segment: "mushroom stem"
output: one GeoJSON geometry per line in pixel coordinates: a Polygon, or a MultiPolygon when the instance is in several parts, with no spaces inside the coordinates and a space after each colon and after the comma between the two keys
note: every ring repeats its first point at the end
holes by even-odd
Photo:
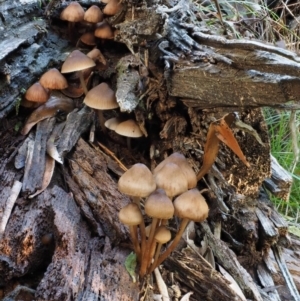
{"type": "Polygon", "coordinates": [[[149,260],[150,262],[151,260],[150,256],[151,257],[150,250],[155,233],[156,227],[158,223],[158,219],[157,218],[153,218],[152,221],[150,233],[148,239],[146,243],[146,248],[141,265],[140,272],[140,276],[143,277],[145,276],[147,269],[149,260]]]}
{"type": "Polygon", "coordinates": [[[153,263],[149,271],[149,274],[166,259],[175,248],[178,244],[183,233],[186,227],[190,220],[186,218],[182,219],[179,230],[171,244],[169,246],[164,253],[160,256],[159,257],[155,265],[153,263]]]}
{"type": "Polygon", "coordinates": [[[68,33],[70,41],[73,42],[74,38],[74,29],[73,31],[75,23],[76,22],[70,22],[69,20],[68,25],[68,33]]]}
{"type": "Polygon", "coordinates": [[[132,241],[134,248],[134,250],[138,258],[140,259],[141,253],[141,251],[137,236],[137,226],[129,226],[130,233],[132,241]]]}
{"type": "Polygon", "coordinates": [[[79,76],[81,85],[84,91],[84,93],[86,96],[88,92],[87,87],[84,80],[83,73],[82,71],[79,71],[79,76]]]}
{"type": "Polygon", "coordinates": [[[131,150],[131,138],[130,137],[126,137],[126,141],[128,149],[131,150]]]}
{"type": "Polygon", "coordinates": [[[101,110],[97,110],[99,122],[100,124],[100,126],[103,132],[106,133],[105,120],[103,115],[103,111],[101,110]]]}
{"type": "Polygon", "coordinates": [[[132,200],[132,202],[137,204],[139,207],[140,209],[140,197],[135,196],[131,196],[132,200]]]}
{"type": "Polygon", "coordinates": [[[141,243],[141,259],[143,259],[146,247],[146,233],[144,219],[139,226],[140,227],[141,243]]]}
{"type": "Polygon", "coordinates": [[[156,249],[154,257],[154,260],[150,268],[151,271],[152,267],[152,266],[156,266],[157,262],[158,262],[158,258],[162,247],[162,244],[160,243],[158,243],[156,249]]]}

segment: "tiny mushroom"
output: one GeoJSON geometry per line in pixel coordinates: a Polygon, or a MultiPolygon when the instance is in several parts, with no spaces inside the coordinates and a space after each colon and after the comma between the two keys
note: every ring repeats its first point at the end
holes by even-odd
{"type": "Polygon", "coordinates": [[[166,192],[166,193],[172,200],[174,196],[175,196],[180,194],[188,190],[188,182],[186,177],[180,168],[177,164],[171,162],[167,162],[158,172],[154,174],[155,180],[157,184],[158,187],[163,188],[166,192]]]}
{"type": "Polygon", "coordinates": [[[45,103],[48,100],[50,96],[49,91],[42,86],[39,82],[37,82],[28,88],[24,96],[24,98],[26,99],[22,100],[21,105],[25,107],[36,107],[35,104],[39,104],[38,105],[45,103]]]}
{"type": "Polygon", "coordinates": [[[122,223],[129,226],[130,233],[135,252],[139,259],[141,259],[142,254],[139,242],[138,241],[137,228],[138,224],[140,227],[141,235],[142,237],[142,231],[144,236],[145,234],[145,227],[143,217],[138,205],[134,203],[130,203],[121,209],[119,213],[119,218],[122,223]]]}
{"type": "MultiPolygon", "coordinates": [[[[96,42],[95,37],[93,32],[87,32],[83,34],[80,37],[80,41],[84,44],[88,46],[95,46],[96,44],[96,42]]],[[[78,42],[77,45],[79,44],[78,42]]]]}
{"type": "Polygon", "coordinates": [[[49,70],[42,75],[39,81],[42,86],[50,90],[61,90],[67,88],[68,86],[67,80],[65,78],[56,68],[53,68],[49,70]]]}
{"type": "Polygon", "coordinates": [[[84,11],[82,7],[78,2],[73,1],[61,12],[60,19],[63,20],[68,21],[68,27],[70,40],[72,40],[73,30],[75,23],[83,21],[84,17],[84,11]]]}
{"type": "Polygon", "coordinates": [[[116,99],[114,91],[105,83],[101,83],[90,90],[86,95],[84,102],[87,106],[97,110],[98,114],[99,121],[103,132],[105,132],[106,131],[104,123],[105,123],[103,114],[103,110],[108,110],[115,109],[119,107],[118,102],[117,104],[116,99]]]}
{"type": "Polygon", "coordinates": [[[154,170],[154,175],[157,174],[166,163],[173,163],[179,166],[181,170],[186,177],[188,182],[188,189],[196,188],[197,184],[197,178],[196,174],[192,168],[188,163],[184,155],[181,154],[177,152],[174,152],[168,157],[159,164],[158,164],[154,170]]]}
{"type": "Polygon", "coordinates": [[[92,5],[84,14],[84,21],[95,24],[99,22],[103,21],[103,14],[99,7],[95,5],[92,5]]]}
{"type": "Polygon", "coordinates": [[[115,131],[116,127],[122,122],[120,118],[116,117],[112,117],[114,118],[111,118],[105,121],[105,124],[104,122],[105,127],[113,131],[115,131]]]}
{"type": "Polygon", "coordinates": [[[174,239],[163,254],[159,257],[155,265],[152,265],[149,271],[150,274],[157,266],[161,264],[174,249],[178,244],[183,233],[189,221],[200,222],[204,221],[208,216],[209,209],[207,204],[204,198],[200,192],[195,188],[190,190],[189,190],[177,197],[174,201],[175,212],[175,216],[178,216],[181,220],[179,230],[174,239]]]}
{"type": "Polygon", "coordinates": [[[94,32],[95,36],[96,37],[102,39],[112,39],[114,38],[114,34],[112,28],[106,21],[102,21],[96,25],[96,28],[94,32]]]}
{"type": "Polygon", "coordinates": [[[74,50],[74,51],[70,53],[63,64],[61,69],[61,73],[69,73],[78,71],[79,73],[80,82],[85,94],[86,95],[88,91],[85,83],[82,71],[83,70],[93,67],[96,65],[94,61],[79,50],[74,50]]]}
{"type": "Polygon", "coordinates": [[[129,120],[122,122],[116,127],[115,132],[120,135],[127,137],[127,145],[128,149],[131,149],[131,138],[138,138],[144,136],[144,135],[139,126],[135,120],[129,119],[131,120],[129,120]]]}
{"type": "Polygon", "coordinates": [[[110,16],[115,15],[119,12],[120,12],[123,6],[120,0],[110,0],[107,4],[103,10],[103,13],[110,16]]]}
{"type": "Polygon", "coordinates": [[[145,255],[141,267],[140,272],[141,278],[146,274],[147,268],[151,261],[151,256],[150,251],[151,253],[152,244],[155,243],[153,240],[158,224],[173,217],[174,213],[174,207],[172,202],[170,198],[166,194],[164,190],[159,188],[150,194],[146,200],[144,209],[146,214],[152,218],[151,228],[148,240],[147,239],[145,255]]]}

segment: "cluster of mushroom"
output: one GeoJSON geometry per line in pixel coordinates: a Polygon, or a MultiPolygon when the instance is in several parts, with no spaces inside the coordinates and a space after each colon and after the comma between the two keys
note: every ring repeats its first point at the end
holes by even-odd
{"type": "Polygon", "coordinates": [[[75,23],[84,23],[86,28],[87,28],[87,32],[80,37],[80,41],[86,45],[92,46],[96,44],[95,38],[108,39],[113,39],[114,35],[113,29],[107,21],[106,22],[105,16],[109,17],[115,15],[122,10],[122,1],[116,0],[106,0],[101,2],[107,5],[101,10],[97,5],[93,5],[88,9],[85,12],[83,8],[78,2],[72,1],[61,13],[60,18],[65,21],[68,21],[70,39],[72,39],[74,28],[75,23]]]}
{"type": "Polygon", "coordinates": [[[119,211],[119,217],[122,223],[129,226],[131,238],[137,258],[140,263],[140,276],[142,277],[150,273],[167,258],[177,245],[189,221],[202,222],[207,218],[209,209],[204,198],[196,187],[197,183],[196,175],[184,156],[179,153],[173,153],[158,165],[152,173],[144,164],[138,163],[134,165],[120,177],[118,184],[119,190],[132,198],[132,202],[119,211]],[[168,227],[168,221],[177,215],[181,220],[179,229],[172,242],[168,245],[163,253],[161,253],[162,246],[171,240],[171,233],[168,227]],[[153,219],[151,223],[146,228],[140,203],[141,198],[146,198],[144,205],[144,211],[146,215],[153,219]]]}

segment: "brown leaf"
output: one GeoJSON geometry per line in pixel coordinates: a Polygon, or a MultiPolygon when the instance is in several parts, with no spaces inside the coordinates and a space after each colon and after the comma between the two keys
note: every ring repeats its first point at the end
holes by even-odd
{"type": "Polygon", "coordinates": [[[228,125],[224,119],[225,118],[223,118],[218,121],[214,123],[214,125],[215,133],[219,140],[226,144],[240,159],[247,167],[250,167],[250,165],[243,153],[237,141],[228,125]]]}
{"type": "Polygon", "coordinates": [[[213,164],[218,153],[219,147],[219,140],[215,134],[215,128],[213,123],[211,123],[208,131],[206,143],[204,148],[203,163],[201,168],[197,175],[197,180],[199,181],[209,170],[213,164]]]}

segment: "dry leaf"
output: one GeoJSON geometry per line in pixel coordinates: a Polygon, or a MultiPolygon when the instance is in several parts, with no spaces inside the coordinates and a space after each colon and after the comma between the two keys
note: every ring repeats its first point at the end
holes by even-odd
{"type": "Polygon", "coordinates": [[[182,301],[189,301],[189,297],[194,293],[192,292],[190,292],[186,294],[179,300],[182,301]]]}

